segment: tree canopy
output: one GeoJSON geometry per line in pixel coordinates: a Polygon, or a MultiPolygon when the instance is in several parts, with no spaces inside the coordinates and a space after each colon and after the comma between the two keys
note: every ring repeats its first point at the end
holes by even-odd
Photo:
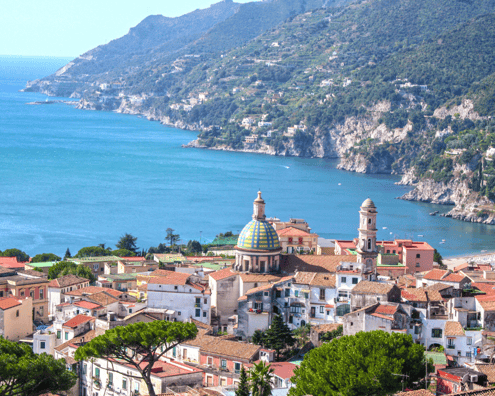
{"type": "Polygon", "coordinates": [[[1,255],[1,256],[6,257],[16,257],[18,262],[25,262],[29,261],[30,256],[26,253],[25,252],[15,248],[11,248],[13,249],[8,249],[4,251],[1,255]]]}
{"type": "Polygon", "coordinates": [[[90,268],[83,265],[79,265],[69,261],[61,261],[49,268],[48,273],[48,279],[55,279],[65,275],[72,274],[84,278],[88,279],[92,283],[96,282],[96,278],[93,274],[90,268]]]}
{"type": "Polygon", "coordinates": [[[191,252],[196,253],[202,252],[203,249],[201,245],[198,241],[194,240],[190,240],[187,245],[187,250],[191,252]]]}
{"type": "Polygon", "coordinates": [[[180,235],[178,234],[174,234],[174,232],[175,230],[171,228],[168,228],[167,227],[165,240],[167,240],[168,241],[170,246],[172,247],[179,241],[180,237],[180,235]]]}
{"type": "Polygon", "coordinates": [[[136,242],[138,238],[133,236],[133,235],[127,233],[120,237],[120,238],[117,244],[116,245],[117,249],[123,249],[136,253],[139,248],[136,246],[136,242]]]}
{"type": "Polygon", "coordinates": [[[294,345],[295,341],[291,331],[287,325],[284,321],[281,315],[276,315],[273,319],[270,327],[265,333],[263,338],[263,342],[266,347],[272,349],[276,350],[276,359],[279,360],[280,351],[286,348],[294,345]]]}
{"type": "Polygon", "coordinates": [[[52,355],[42,354],[34,354],[30,346],[23,344],[18,344],[0,337],[0,396],[13,396],[17,395],[30,396],[36,396],[44,394],[48,392],[59,392],[66,391],[73,387],[76,383],[77,375],[67,370],[65,361],[63,359],[55,360],[52,355]]]}
{"type": "Polygon", "coordinates": [[[85,247],[80,249],[78,252],[74,257],[76,258],[95,257],[103,256],[107,256],[111,254],[111,248],[105,248],[101,246],[91,246],[89,247],[85,247]]]}
{"type": "MultiPolygon", "coordinates": [[[[290,396],[301,396],[309,394],[323,396],[387,395],[401,390],[401,374],[408,374],[404,379],[407,386],[423,378],[425,373],[425,356],[423,346],[414,343],[410,335],[395,333],[391,334],[379,330],[370,332],[360,332],[352,336],[344,336],[322,345],[306,354],[302,363],[291,380],[296,386],[289,391],[290,396]]],[[[429,364],[430,370],[434,368],[429,364]]]]}
{"type": "Polygon", "coordinates": [[[32,263],[47,262],[60,261],[61,259],[62,258],[52,253],[41,253],[43,254],[38,254],[33,257],[31,261],[32,263]]]}
{"type": "Polygon", "coordinates": [[[250,387],[252,392],[252,396],[269,396],[272,394],[271,389],[271,382],[273,375],[274,370],[267,364],[263,361],[259,361],[261,362],[255,363],[249,372],[250,376],[250,387]]]}
{"type": "Polygon", "coordinates": [[[136,253],[130,250],[126,249],[120,249],[111,251],[112,256],[123,257],[133,257],[137,255],[136,253]]]}
{"type": "Polygon", "coordinates": [[[134,367],[140,374],[147,386],[149,395],[156,396],[151,379],[151,371],[156,361],[168,351],[182,342],[196,337],[197,327],[192,323],[163,321],[159,320],[147,323],[140,322],[122,327],[116,327],[95,338],[85,345],[77,349],[75,359],[80,361],[92,358],[114,359],[120,359],[134,367]]]}
{"type": "Polygon", "coordinates": [[[235,396],[250,396],[249,384],[249,380],[247,374],[247,373],[243,365],[242,364],[239,378],[239,382],[235,392],[235,396]]]}

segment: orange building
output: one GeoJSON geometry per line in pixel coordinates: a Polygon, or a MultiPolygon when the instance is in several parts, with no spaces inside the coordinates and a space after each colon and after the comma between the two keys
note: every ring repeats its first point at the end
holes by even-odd
{"type": "Polygon", "coordinates": [[[278,235],[282,251],[287,253],[306,252],[315,251],[317,247],[318,239],[318,235],[292,226],[290,226],[276,231],[278,235]]]}

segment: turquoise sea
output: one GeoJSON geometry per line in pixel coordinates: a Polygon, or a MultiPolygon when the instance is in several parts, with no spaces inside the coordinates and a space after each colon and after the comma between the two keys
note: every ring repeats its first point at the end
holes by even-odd
{"type": "Polygon", "coordinates": [[[357,235],[359,205],[368,197],[372,198],[378,207],[379,238],[406,237],[427,241],[445,256],[449,256],[495,249],[495,227],[469,223],[428,215],[433,210],[448,211],[448,207],[394,200],[408,189],[394,184],[398,177],[379,175],[362,175],[336,170],[336,160],[289,158],[184,148],[180,146],[195,138],[195,133],[166,127],[139,117],[103,112],[83,111],[64,104],[30,105],[25,103],[45,99],[44,95],[19,92],[27,81],[48,75],[67,63],[70,59],[50,58],[3,57],[0,62],[0,250],[17,247],[32,255],[50,251],[62,255],[68,246],[73,254],[81,247],[104,243],[113,247],[121,235],[127,232],[138,237],[138,247],[145,248],[164,242],[165,230],[171,226],[185,241],[192,239],[211,241],[217,233],[231,230],[237,233],[251,219],[253,201],[259,188],[267,204],[267,215],[287,220],[291,217],[304,218],[316,233],[323,237],[349,239],[357,235]]]}

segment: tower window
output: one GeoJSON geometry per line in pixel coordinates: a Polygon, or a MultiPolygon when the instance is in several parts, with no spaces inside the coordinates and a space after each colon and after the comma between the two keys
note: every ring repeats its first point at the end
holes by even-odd
{"type": "Polygon", "coordinates": [[[371,224],[372,220],[371,222],[371,219],[368,219],[368,224],[371,224]]]}
{"type": "Polygon", "coordinates": [[[371,239],[368,239],[368,248],[370,251],[371,247],[371,239]]]}

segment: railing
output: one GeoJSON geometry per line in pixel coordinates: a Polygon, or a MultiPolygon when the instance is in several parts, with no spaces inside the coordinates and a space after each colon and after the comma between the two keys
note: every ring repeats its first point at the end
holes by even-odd
{"type": "Polygon", "coordinates": [[[447,345],[447,349],[455,349],[455,345],[447,345]]]}

